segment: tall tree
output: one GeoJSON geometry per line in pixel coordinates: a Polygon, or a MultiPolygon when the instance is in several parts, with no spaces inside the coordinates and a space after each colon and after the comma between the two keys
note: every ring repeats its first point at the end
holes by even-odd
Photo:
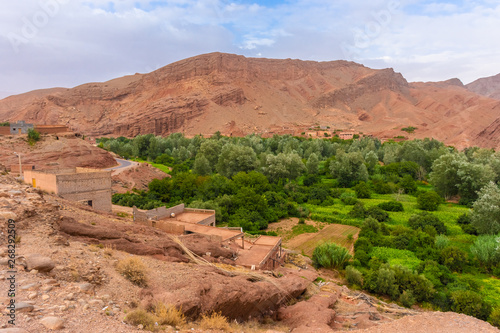
{"type": "Polygon", "coordinates": [[[500,190],[497,185],[491,182],[484,187],[484,188],[480,190],[478,198],[473,205],[473,210],[470,215],[471,219],[471,223],[477,230],[481,234],[496,234],[500,232],[500,190]]]}

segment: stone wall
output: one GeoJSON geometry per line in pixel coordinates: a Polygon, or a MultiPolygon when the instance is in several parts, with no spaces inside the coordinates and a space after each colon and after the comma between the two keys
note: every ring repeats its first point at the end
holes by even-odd
{"type": "Polygon", "coordinates": [[[111,171],[100,171],[98,172],[79,172],[75,174],[57,174],[57,186],[58,190],[57,194],[61,195],[78,193],[85,192],[96,191],[111,190],[111,171]]]}
{"type": "Polygon", "coordinates": [[[106,212],[112,212],[111,189],[107,190],[97,191],[82,192],[78,193],[71,193],[60,195],[63,198],[69,200],[83,203],[83,204],[91,206],[93,209],[106,212]]]}
{"type": "Polygon", "coordinates": [[[31,128],[31,129],[35,128],[33,124],[26,123],[22,120],[15,123],[10,123],[10,134],[14,135],[19,134],[27,134],[29,129],[31,128]]]}

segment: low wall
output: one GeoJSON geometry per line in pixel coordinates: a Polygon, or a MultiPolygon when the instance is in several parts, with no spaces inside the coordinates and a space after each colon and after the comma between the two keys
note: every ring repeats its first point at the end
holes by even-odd
{"type": "Polygon", "coordinates": [[[169,222],[165,221],[151,221],[152,223],[152,227],[155,227],[168,233],[175,234],[184,234],[185,232],[185,228],[184,226],[169,222]]]}
{"type": "Polygon", "coordinates": [[[0,126],[0,135],[8,135],[12,134],[10,132],[10,126],[0,126]]]}
{"type": "Polygon", "coordinates": [[[34,129],[42,134],[53,134],[69,132],[70,131],[67,126],[61,125],[36,125],[35,124],[34,129]]]}
{"type": "Polygon", "coordinates": [[[147,216],[149,219],[160,220],[164,218],[170,217],[172,213],[177,214],[175,215],[182,213],[184,210],[185,204],[181,204],[176,206],[169,208],[164,207],[164,206],[149,210],[145,212],[147,216]]]}
{"type": "MultiPolygon", "coordinates": [[[[35,168],[35,166],[31,164],[22,164],[22,169],[23,173],[25,171],[34,170],[35,168]]],[[[10,172],[13,173],[19,173],[19,164],[14,164],[10,166],[10,172]]]]}
{"type": "Polygon", "coordinates": [[[148,223],[149,221],[146,212],[142,212],[138,210],[136,206],[134,206],[133,209],[133,218],[134,222],[145,225],[145,223],[148,223]]]}

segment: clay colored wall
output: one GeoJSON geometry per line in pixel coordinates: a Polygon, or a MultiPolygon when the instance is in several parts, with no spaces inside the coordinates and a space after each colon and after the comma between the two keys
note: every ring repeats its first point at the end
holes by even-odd
{"type": "Polygon", "coordinates": [[[69,132],[69,130],[67,126],[61,125],[35,125],[34,129],[42,134],[53,134],[69,132]]]}
{"type": "Polygon", "coordinates": [[[0,126],[0,135],[8,135],[12,134],[10,132],[10,126],[0,126]]]}
{"type": "Polygon", "coordinates": [[[31,170],[23,171],[25,183],[29,184],[37,188],[41,189],[50,193],[58,194],[57,191],[56,175],[55,174],[39,172],[31,170]],[[32,182],[34,178],[35,182],[32,182]]]}

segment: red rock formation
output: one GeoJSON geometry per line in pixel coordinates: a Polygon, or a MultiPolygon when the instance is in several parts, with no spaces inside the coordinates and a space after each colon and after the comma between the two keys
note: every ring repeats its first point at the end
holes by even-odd
{"type": "Polygon", "coordinates": [[[497,101],[471,92],[457,79],[434,83],[408,83],[402,76],[391,69],[375,70],[347,61],[322,62],[252,58],[229,54],[211,53],[183,60],[169,65],[148,74],[136,74],[101,83],[90,83],[73,88],[33,92],[0,100],[0,120],[24,120],[38,124],[63,124],[75,131],[94,136],[132,136],[149,133],[164,135],[175,132],[182,132],[188,135],[209,134],[220,131],[224,134],[242,135],[255,132],[263,134],[300,132],[314,124],[328,125],[333,129],[353,128],[357,131],[386,138],[402,135],[401,128],[411,125],[418,128],[412,137],[432,137],[460,147],[478,145],[497,148],[496,132],[487,136],[482,132],[497,119],[497,101]]]}

